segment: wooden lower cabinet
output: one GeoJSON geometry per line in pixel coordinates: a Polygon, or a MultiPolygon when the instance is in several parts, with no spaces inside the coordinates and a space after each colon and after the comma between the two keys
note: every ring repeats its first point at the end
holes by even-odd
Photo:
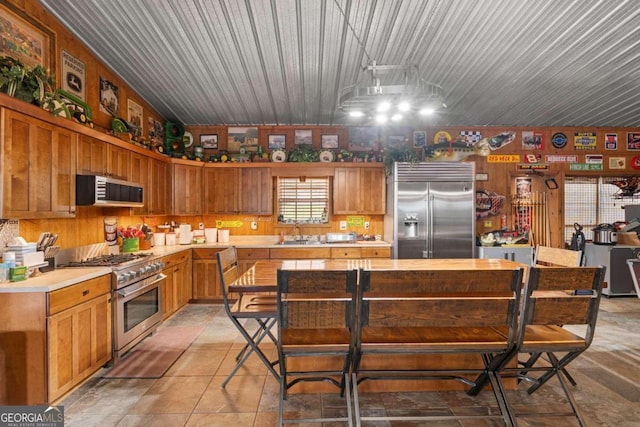
{"type": "Polygon", "coordinates": [[[48,331],[48,367],[49,401],[56,400],[99,369],[111,359],[111,295],[108,293],[52,316],[47,319],[48,331]]]}
{"type": "Polygon", "coordinates": [[[267,248],[238,248],[237,252],[239,268],[241,274],[251,267],[256,261],[261,260],[270,260],[270,250],[267,248]]]}
{"type": "Polygon", "coordinates": [[[0,379],[0,405],[27,405],[50,404],[84,381],[111,360],[112,334],[111,275],[104,275],[52,292],[24,292],[0,294],[0,379]]]}
{"type": "Polygon", "coordinates": [[[175,254],[163,257],[162,261],[166,264],[162,272],[167,276],[161,287],[161,295],[163,320],[168,318],[185,305],[192,299],[192,259],[190,250],[186,250],[175,254]]]}
{"type": "Polygon", "coordinates": [[[212,300],[216,301],[222,299],[222,295],[219,283],[219,277],[217,265],[217,259],[216,254],[223,249],[211,248],[199,248],[193,250],[192,279],[193,300],[200,301],[208,301],[212,300]]]}

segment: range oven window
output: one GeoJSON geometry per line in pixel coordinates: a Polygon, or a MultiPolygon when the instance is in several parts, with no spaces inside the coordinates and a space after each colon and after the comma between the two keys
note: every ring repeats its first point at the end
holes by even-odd
{"type": "Polygon", "coordinates": [[[160,311],[159,302],[159,287],[156,287],[124,303],[124,333],[136,327],[139,324],[160,311]]]}

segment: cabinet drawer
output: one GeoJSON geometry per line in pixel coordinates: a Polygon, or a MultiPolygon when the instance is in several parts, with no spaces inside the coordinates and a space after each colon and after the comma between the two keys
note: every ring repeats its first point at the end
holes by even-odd
{"type": "Polygon", "coordinates": [[[354,248],[348,247],[350,248],[331,248],[331,259],[358,259],[362,257],[361,248],[354,248]]]}
{"type": "Polygon", "coordinates": [[[195,260],[206,259],[215,260],[216,258],[216,254],[222,250],[223,249],[215,248],[196,248],[198,249],[193,249],[193,259],[195,260]]]}
{"type": "Polygon", "coordinates": [[[269,259],[269,248],[237,248],[237,255],[239,259],[248,260],[269,259]]]}
{"type": "Polygon", "coordinates": [[[105,275],[94,279],[89,280],[54,291],[49,293],[48,315],[52,315],[110,292],[111,290],[111,275],[105,275]]]}
{"type": "Polygon", "coordinates": [[[186,250],[178,253],[163,257],[162,260],[165,264],[165,268],[174,266],[182,263],[188,260],[190,254],[190,250],[186,250]]]}
{"type": "Polygon", "coordinates": [[[368,247],[361,248],[361,254],[362,258],[390,258],[391,252],[389,247],[378,248],[368,247]]]}
{"type": "Polygon", "coordinates": [[[331,255],[330,248],[315,248],[311,249],[289,248],[275,249],[270,249],[270,258],[273,259],[328,259],[331,255]]]}

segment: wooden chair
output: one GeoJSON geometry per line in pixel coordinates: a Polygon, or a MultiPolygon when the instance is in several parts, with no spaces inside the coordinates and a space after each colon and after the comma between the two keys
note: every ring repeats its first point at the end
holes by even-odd
{"type": "Polygon", "coordinates": [[[582,255],[582,251],[577,251],[566,249],[556,248],[539,245],[535,249],[533,266],[556,266],[575,267],[581,265],[582,255]]]}
{"type": "MultiPolygon", "coordinates": [[[[382,379],[435,379],[456,380],[470,386],[476,385],[470,377],[484,372],[493,383],[493,370],[514,350],[517,316],[523,271],[519,268],[514,270],[408,271],[386,270],[362,270],[358,299],[360,316],[352,378],[356,422],[358,426],[363,421],[398,420],[442,420],[442,416],[416,416],[406,417],[384,416],[361,416],[358,401],[358,385],[364,381],[382,379]],[[418,356],[430,354],[452,354],[451,358],[441,365],[428,369],[408,368],[399,364],[397,368],[392,364],[393,357],[418,356]],[[460,353],[473,353],[481,356],[476,370],[455,362],[460,353]],[[367,357],[382,357],[390,369],[364,368],[367,357]],[[509,332],[508,336],[499,333],[494,327],[507,325],[509,332]]],[[[498,384],[493,384],[494,394],[502,415],[451,416],[455,419],[496,418],[509,422],[508,413],[498,384]]]]}
{"type": "Polygon", "coordinates": [[[357,270],[328,270],[298,271],[278,270],[278,286],[277,295],[279,328],[278,345],[280,370],[279,424],[292,423],[346,422],[352,426],[352,412],[349,379],[355,330],[355,312],[357,277],[357,270]],[[284,404],[289,388],[302,381],[326,381],[338,387],[342,396],[346,391],[347,417],[284,419],[284,404]],[[304,365],[304,359],[299,359],[299,367],[293,369],[290,365],[291,358],[305,358],[323,356],[342,356],[342,364],[333,366],[330,361],[320,363],[316,360],[305,360],[316,365],[304,365]]]}
{"type": "Polygon", "coordinates": [[[257,355],[276,379],[280,377],[274,368],[275,362],[270,361],[264,353],[258,346],[264,338],[268,337],[277,345],[277,339],[271,331],[277,320],[277,308],[275,295],[267,295],[244,293],[239,295],[238,299],[234,302],[230,301],[227,286],[239,278],[237,253],[235,247],[230,247],[217,253],[217,262],[225,312],[246,341],[246,345],[236,356],[236,365],[222,384],[223,389],[252,353],[257,355]],[[246,319],[254,319],[258,325],[257,329],[252,333],[247,330],[246,319]]]}
{"type": "MultiPolygon", "coordinates": [[[[538,245],[535,250],[533,266],[562,267],[580,267],[582,260],[582,251],[576,251],[568,249],[555,248],[546,246],[538,245]]],[[[531,354],[526,362],[521,362],[521,364],[532,365],[541,357],[541,354],[531,354]]],[[[563,373],[573,386],[577,385],[575,380],[565,368],[563,373]]]]}
{"type": "MultiPolygon", "coordinates": [[[[508,368],[505,364],[496,371],[497,378],[514,377],[534,383],[527,390],[529,394],[534,392],[553,376],[557,378],[573,411],[564,413],[529,414],[536,417],[549,416],[553,417],[574,415],[581,427],[584,423],[577,405],[561,373],[563,369],[587,349],[593,340],[605,271],[605,267],[562,267],[554,268],[534,267],[530,271],[525,289],[522,314],[518,330],[517,351],[513,353],[514,358],[518,351],[532,354],[545,353],[551,366],[541,366],[530,364],[508,368]],[[572,325],[572,332],[559,325],[572,325]],[[583,328],[580,333],[576,332],[577,327],[583,328]]],[[[508,402],[507,407],[512,421],[516,423],[516,417],[508,402]]]]}

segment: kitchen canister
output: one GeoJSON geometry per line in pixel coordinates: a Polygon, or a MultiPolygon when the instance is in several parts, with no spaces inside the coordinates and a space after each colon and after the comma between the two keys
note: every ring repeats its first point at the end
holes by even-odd
{"type": "Polygon", "coordinates": [[[205,228],[204,233],[205,231],[205,239],[206,243],[215,243],[217,240],[217,229],[215,228],[205,228]]]}
{"type": "Polygon", "coordinates": [[[165,233],[161,232],[159,233],[154,233],[153,236],[153,245],[156,246],[164,246],[165,244],[165,233]]]}
{"type": "Polygon", "coordinates": [[[229,240],[229,230],[227,229],[220,229],[222,230],[218,230],[218,242],[223,243],[227,243],[229,240]]]}
{"type": "Polygon", "coordinates": [[[165,239],[166,245],[174,245],[177,243],[176,234],[174,233],[166,233],[165,239]]]}

